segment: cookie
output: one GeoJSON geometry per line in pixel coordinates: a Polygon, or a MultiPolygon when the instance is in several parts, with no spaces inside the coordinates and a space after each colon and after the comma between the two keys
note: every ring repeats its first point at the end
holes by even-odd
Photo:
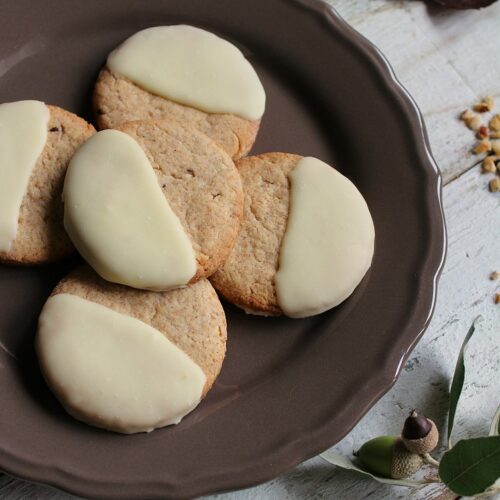
{"type": "Polygon", "coordinates": [[[163,119],[188,125],[208,135],[234,159],[244,156],[250,149],[256,138],[265,104],[265,93],[256,73],[240,51],[233,45],[209,32],[189,26],[180,25],[150,28],[136,33],[111,53],[96,82],[93,97],[93,107],[99,129],[114,128],[123,122],[145,119],[163,119]]]}
{"type": "Polygon", "coordinates": [[[89,424],[118,432],[128,433],[148,431],[178,422],[197,405],[210,389],[219,373],[224,359],[226,346],[226,322],[224,312],[216,293],[208,281],[203,280],[184,288],[162,293],[137,290],[104,281],[86,265],[74,271],[57,285],[41,312],[36,340],[36,350],[42,372],[49,386],[66,410],[76,418],[89,424]]]}
{"type": "Polygon", "coordinates": [[[81,148],[70,164],[64,190],[65,212],[65,227],[75,245],[82,255],[102,277],[110,281],[150,290],[164,290],[194,282],[215,272],[225,261],[236,239],[243,214],[243,193],[239,174],[231,159],[204,134],[180,125],[161,121],[135,121],[121,126],[117,129],[99,132],[81,148]]]}
{"type": "Polygon", "coordinates": [[[212,284],[226,299],[250,313],[269,315],[285,314],[291,317],[305,317],[323,312],[339,304],[352,293],[370,267],[374,249],[374,227],[368,207],[362,196],[352,183],[333,168],[317,159],[285,153],[268,153],[239,160],[237,166],[241,175],[245,194],[244,222],[236,243],[226,262],[211,278],[212,284]]]}
{"type": "MultiPolygon", "coordinates": [[[[15,264],[41,264],[58,260],[67,256],[75,251],[63,227],[63,208],[61,197],[64,178],[69,161],[81,144],[95,132],[93,126],[74,114],[56,106],[45,105],[36,101],[26,101],[48,108],[47,118],[45,123],[46,135],[41,151],[26,177],[27,184],[21,188],[21,204],[17,206],[17,226],[12,241],[0,251],[0,261],[15,264]]],[[[31,119],[28,123],[29,127],[34,126],[31,119]]],[[[20,166],[16,160],[16,170],[20,166]]],[[[23,149],[27,149],[29,145],[24,145],[23,149]]],[[[16,105],[19,103],[10,103],[9,105],[16,105]]]]}

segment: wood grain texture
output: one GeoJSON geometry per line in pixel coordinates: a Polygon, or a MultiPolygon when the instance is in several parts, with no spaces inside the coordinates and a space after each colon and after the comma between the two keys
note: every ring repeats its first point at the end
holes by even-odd
{"type": "MultiPolygon", "coordinates": [[[[493,294],[500,285],[487,279],[491,271],[500,269],[500,195],[487,192],[487,177],[480,174],[476,158],[470,152],[474,137],[455,117],[484,94],[495,95],[500,101],[500,66],[494,63],[494,55],[500,52],[498,25],[500,17],[500,2],[480,11],[449,11],[414,0],[328,0],[344,18],[382,50],[392,64],[399,78],[414,97],[424,114],[433,151],[445,179],[444,197],[449,243],[447,260],[440,283],[435,313],[428,330],[409,358],[396,384],[369,412],[349,435],[334,448],[349,454],[369,438],[386,433],[398,433],[409,410],[415,407],[434,419],[444,434],[448,388],[462,339],[477,314],[484,316],[466,354],[466,380],[455,423],[454,439],[486,434],[500,397],[497,390],[500,371],[500,306],[493,304],[493,294]]],[[[263,485],[243,491],[207,497],[226,500],[323,499],[361,499],[436,498],[443,492],[433,485],[413,493],[404,488],[389,487],[333,467],[318,457],[302,464],[287,474],[263,485]]],[[[0,498],[10,500],[33,498],[44,500],[67,500],[73,497],[44,486],[34,485],[5,476],[0,476],[0,498]]]]}

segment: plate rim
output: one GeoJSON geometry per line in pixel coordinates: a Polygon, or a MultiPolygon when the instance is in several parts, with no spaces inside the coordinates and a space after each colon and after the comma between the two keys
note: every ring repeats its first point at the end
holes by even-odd
{"type": "MultiPolygon", "coordinates": [[[[404,349],[394,344],[372,380],[369,387],[378,386],[379,391],[364,389],[371,394],[351,425],[346,427],[332,439],[328,439],[328,422],[322,423],[293,443],[301,451],[295,455],[289,451],[291,443],[284,444],[274,450],[272,457],[273,467],[264,468],[257,463],[231,474],[219,474],[218,487],[207,487],[203,485],[205,478],[199,475],[184,494],[179,495],[179,485],[170,477],[154,483],[137,481],[117,484],[83,477],[56,466],[27,460],[0,447],[0,469],[10,475],[29,481],[52,486],[76,495],[113,499],[122,498],[125,491],[128,498],[187,498],[250,487],[266,482],[291,469],[300,463],[317,455],[345,437],[377,401],[390,390],[397,380],[405,361],[426,330],[434,312],[436,301],[438,280],[446,258],[447,239],[442,197],[442,177],[431,150],[423,116],[413,98],[396,76],[392,67],[382,52],[372,43],[345,21],[335,8],[323,0],[286,0],[290,3],[302,6],[308,14],[322,17],[328,27],[357,49],[377,75],[409,122],[413,131],[420,140],[425,154],[418,153],[425,183],[427,201],[435,204],[434,213],[438,219],[431,224],[434,237],[429,240],[434,244],[440,240],[441,245],[432,252],[431,245],[427,245],[427,258],[421,269],[430,268],[419,277],[428,280],[422,302],[426,302],[426,318],[419,318],[420,330],[413,336],[413,342],[404,342],[404,349]]],[[[411,314],[400,330],[407,331],[411,327],[411,314]]]]}

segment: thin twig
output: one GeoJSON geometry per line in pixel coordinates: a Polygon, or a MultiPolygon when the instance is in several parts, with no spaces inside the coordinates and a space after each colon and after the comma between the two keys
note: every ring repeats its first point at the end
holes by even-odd
{"type": "Polygon", "coordinates": [[[435,467],[439,467],[440,463],[440,462],[436,460],[428,453],[425,453],[421,455],[425,463],[427,463],[427,464],[435,467]]]}

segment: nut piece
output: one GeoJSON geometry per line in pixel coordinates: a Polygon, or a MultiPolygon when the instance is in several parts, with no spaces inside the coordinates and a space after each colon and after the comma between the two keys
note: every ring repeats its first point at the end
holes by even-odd
{"type": "Polygon", "coordinates": [[[476,135],[478,139],[487,139],[490,135],[490,133],[489,128],[483,125],[479,127],[479,129],[476,135]]]}
{"type": "Polygon", "coordinates": [[[480,116],[477,114],[468,109],[467,108],[460,116],[460,117],[469,128],[475,131],[479,130],[479,129],[482,125],[480,116]]]}
{"type": "Polygon", "coordinates": [[[500,114],[496,114],[496,115],[492,117],[489,123],[489,126],[492,131],[500,131],[500,114]]]}
{"type": "Polygon", "coordinates": [[[471,109],[466,109],[461,113],[460,118],[464,122],[469,120],[473,118],[473,117],[477,115],[470,110],[471,109]]]}
{"type": "Polygon", "coordinates": [[[500,190],[500,178],[497,177],[497,178],[492,179],[489,183],[489,188],[491,192],[499,192],[500,190]]]}
{"type": "Polygon", "coordinates": [[[490,131],[489,134],[489,136],[493,139],[500,139],[500,131],[490,131]]]}
{"type": "Polygon", "coordinates": [[[491,142],[491,148],[494,154],[496,155],[500,155],[500,140],[495,140],[491,142]]]}
{"type": "Polygon", "coordinates": [[[380,436],[364,443],[357,453],[357,455],[364,469],[371,473],[379,476],[397,479],[410,476],[419,470],[423,464],[422,457],[407,450],[404,444],[400,438],[396,436],[380,436]]]}
{"type": "Polygon", "coordinates": [[[431,452],[437,445],[439,438],[439,433],[434,422],[423,415],[420,415],[413,409],[409,416],[405,421],[401,437],[404,444],[409,451],[420,455],[422,454],[431,452]]]}
{"type": "Polygon", "coordinates": [[[487,156],[483,161],[482,165],[482,169],[483,173],[495,173],[496,169],[496,167],[495,162],[500,158],[497,156],[490,155],[492,156],[487,156]]]}
{"type": "Polygon", "coordinates": [[[473,110],[481,113],[485,112],[490,111],[494,108],[495,103],[493,97],[489,96],[486,96],[485,98],[481,100],[481,102],[474,105],[473,110]]]}
{"type": "Polygon", "coordinates": [[[394,448],[393,459],[391,469],[391,478],[400,479],[408,477],[416,473],[423,465],[423,460],[420,455],[410,451],[406,448],[404,443],[400,439],[395,443],[394,448]]]}
{"type": "Polygon", "coordinates": [[[498,291],[495,295],[495,304],[500,304],[500,294],[498,291]]]}
{"type": "Polygon", "coordinates": [[[474,148],[473,151],[475,154],[479,154],[491,151],[492,147],[491,143],[488,139],[484,139],[478,143],[474,148]]]}
{"type": "Polygon", "coordinates": [[[493,281],[499,280],[500,278],[500,272],[498,271],[493,271],[490,275],[489,279],[493,281]]]}

